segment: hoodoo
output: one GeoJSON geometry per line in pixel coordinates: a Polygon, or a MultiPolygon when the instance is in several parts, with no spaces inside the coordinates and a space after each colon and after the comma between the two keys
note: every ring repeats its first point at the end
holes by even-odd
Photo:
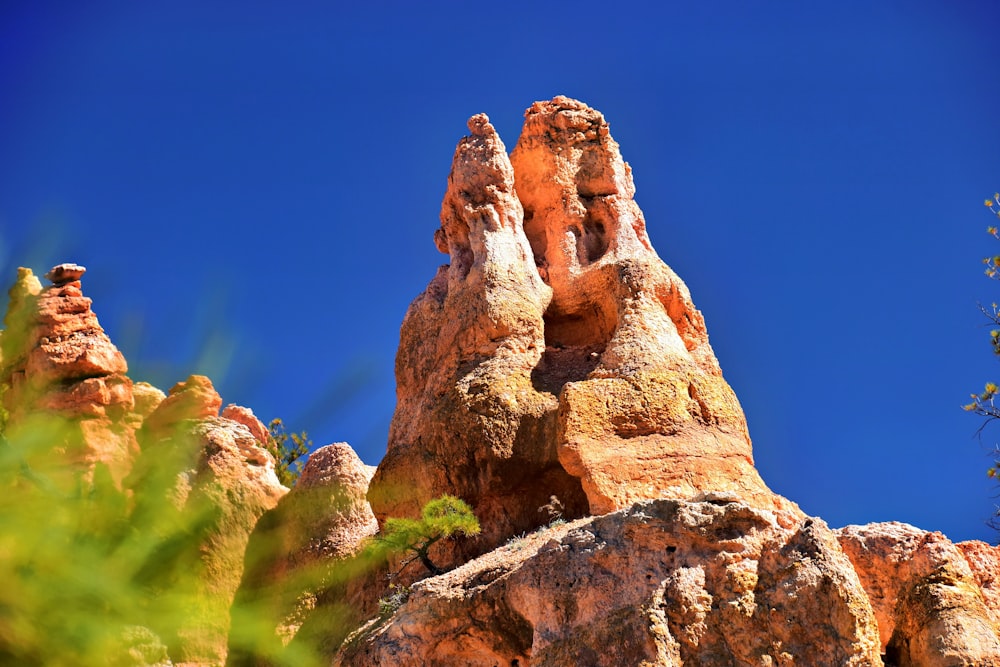
{"type": "Polygon", "coordinates": [[[469,119],[470,134],[457,147],[435,242],[451,258],[409,308],[403,324],[396,367],[398,400],[386,453],[368,494],[377,517],[414,515],[433,496],[450,492],[472,503],[484,527],[483,536],[469,548],[480,552],[545,521],[538,508],[557,495],[567,517],[606,513],[648,498],[689,498],[705,490],[731,493],[761,508],[793,509],[795,505],[769,491],[754,468],[745,416],[710,347],[704,321],[680,278],[658,257],[649,240],[631,176],[602,114],[577,101],[561,97],[529,107],[521,136],[509,160],[503,144],[484,114],[469,119]]]}

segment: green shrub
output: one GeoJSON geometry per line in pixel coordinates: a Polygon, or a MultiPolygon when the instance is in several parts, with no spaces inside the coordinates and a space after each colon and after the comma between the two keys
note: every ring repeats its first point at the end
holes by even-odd
{"type": "Polygon", "coordinates": [[[274,456],[276,463],[276,473],[280,482],[289,488],[293,486],[300,475],[303,464],[303,457],[307,455],[313,443],[308,438],[307,432],[295,433],[286,433],[282,419],[276,418],[269,423],[268,429],[269,433],[266,449],[274,456]]]}
{"type": "Polygon", "coordinates": [[[381,534],[374,538],[373,543],[377,549],[392,553],[402,553],[413,552],[413,557],[403,563],[402,568],[414,560],[419,560],[429,572],[435,575],[445,572],[430,559],[429,551],[432,546],[441,540],[446,539],[458,534],[469,536],[477,535],[480,531],[480,525],[470,507],[459,498],[449,495],[444,495],[427,503],[423,508],[419,519],[399,518],[390,518],[386,520],[381,534]]]}

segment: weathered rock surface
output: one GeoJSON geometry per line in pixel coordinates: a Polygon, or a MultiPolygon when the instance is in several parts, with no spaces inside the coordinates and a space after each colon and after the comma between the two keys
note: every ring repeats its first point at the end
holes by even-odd
{"type": "Polygon", "coordinates": [[[688,498],[703,490],[731,491],[758,507],[796,509],[793,504],[769,491],[754,468],[745,417],[711,350],[702,316],[695,308],[685,285],[656,255],[648,238],[629,170],[600,113],[577,101],[561,97],[528,108],[523,133],[510,158],[484,114],[469,120],[470,134],[457,147],[435,242],[451,259],[410,307],[404,320],[396,366],[398,399],[386,454],[373,481],[370,497],[376,516],[415,516],[426,501],[446,491],[472,504],[485,530],[479,540],[462,547],[467,556],[545,521],[537,509],[557,495],[568,517],[609,512],[643,499],[666,497],[688,498]]]}
{"type": "Polygon", "coordinates": [[[588,510],[580,482],[565,471],[557,458],[555,436],[558,401],[554,394],[540,387],[534,374],[545,349],[543,315],[552,293],[538,273],[530,246],[522,228],[523,210],[514,190],[514,175],[502,142],[483,114],[469,120],[471,135],[458,143],[441,214],[442,226],[434,237],[440,250],[450,253],[451,265],[441,268],[426,290],[411,305],[403,322],[396,364],[397,405],[390,432],[388,450],[375,475],[369,497],[377,517],[418,515],[425,502],[446,492],[471,502],[484,530],[479,542],[467,546],[467,554],[486,550],[512,534],[533,528],[543,521],[538,509],[556,494],[566,506],[568,516],[580,516],[588,510]]]}
{"type": "Polygon", "coordinates": [[[961,549],[970,566],[974,577],[982,592],[984,601],[999,635],[1000,635],[1000,545],[993,546],[981,541],[968,541],[956,544],[961,549]]]}
{"type": "Polygon", "coordinates": [[[149,573],[148,586],[191,597],[190,615],[171,626],[153,625],[153,629],[165,640],[175,663],[220,664],[225,661],[230,619],[229,610],[240,582],[248,540],[259,519],[288,492],[277,480],[274,460],[246,425],[217,415],[222,401],[207,377],[193,376],[175,386],[146,419],[140,437],[143,452],[126,484],[135,492],[136,508],[132,520],[135,526],[164,521],[163,506],[172,504],[176,511],[176,525],[185,527],[157,569],[149,573]]]}
{"type": "Polygon", "coordinates": [[[109,339],[91,309],[91,300],[83,295],[80,280],[85,268],[67,264],[54,267],[47,275],[55,284],[44,288],[29,269],[19,268],[17,281],[11,289],[0,358],[0,383],[3,409],[9,414],[3,428],[9,441],[25,443],[25,457],[33,468],[92,475],[95,465],[106,464],[117,482],[126,474],[139,450],[135,437],[134,399],[125,359],[109,339]]]}
{"type": "Polygon", "coordinates": [[[445,575],[415,583],[408,601],[390,616],[375,619],[349,639],[333,662],[337,665],[608,665],[721,665],[802,665],[817,666],[880,665],[878,628],[860,581],[833,534],[821,520],[803,519],[798,512],[756,509],[742,502],[643,501],[627,510],[548,529],[510,543],[445,575]]]}
{"type": "Polygon", "coordinates": [[[991,611],[984,598],[985,590],[994,595],[1000,574],[995,554],[971,544],[966,548],[973,558],[967,559],[966,552],[939,533],[926,532],[902,523],[890,522],[842,528],[836,532],[841,544],[853,564],[867,593],[878,624],[881,648],[888,663],[905,667],[969,666],[1000,665],[1000,629],[995,608],[991,611]],[[976,560],[978,575],[970,568],[970,560],[976,560]]]}
{"type": "Polygon", "coordinates": [[[350,608],[345,604],[352,595],[348,584],[359,572],[347,560],[354,555],[364,540],[377,532],[378,525],[366,498],[368,486],[375,469],[365,465],[347,443],[335,443],[318,449],[312,453],[293,489],[271,510],[262,516],[248,543],[243,579],[235,599],[234,612],[244,619],[241,630],[230,635],[229,665],[265,665],[269,654],[281,654],[291,642],[298,642],[289,649],[293,655],[298,646],[311,647],[332,644],[335,648],[346,632],[373,611],[373,605],[350,608]]]}
{"type": "Polygon", "coordinates": [[[221,417],[240,423],[247,427],[259,444],[266,445],[269,437],[269,432],[267,428],[256,416],[250,408],[233,404],[229,404],[222,410],[221,417]]]}

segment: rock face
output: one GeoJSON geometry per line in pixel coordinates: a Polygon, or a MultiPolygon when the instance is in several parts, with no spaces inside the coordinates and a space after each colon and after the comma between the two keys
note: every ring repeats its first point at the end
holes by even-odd
{"type": "Polygon", "coordinates": [[[3,409],[8,413],[6,424],[1,425],[9,441],[26,443],[25,457],[33,468],[76,473],[89,477],[98,463],[106,465],[117,482],[126,474],[139,450],[134,433],[141,419],[134,414],[133,384],[127,376],[127,362],[104,332],[91,308],[91,300],[82,294],[80,279],[86,269],[69,263],[54,267],[45,275],[54,283],[45,289],[29,269],[19,268],[18,279],[11,289],[0,358],[0,383],[3,409]]]}
{"type": "Polygon", "coordinates": [[[889,663],[906,667],[912,665],[925,667],[1000,665],[1000,626],[997,622],[997,610],[988,608],[983,590],[994,593],[1000,573],[995,554],[990,558],[990,548],[983,549],[971,543],[963,550],[939,533],[929,533],[905,524],[892,522],[848,527],[836,531],[841,544],[853,564],[867,593],[879,627],[881,649],[889,663]],[[969,565],[977,560],[976,574],[969,565]]]}
{"type": "Polygon", "coordinates": [[[441,268],[426,290],[411,305],[402,325],[400,346],[396,361],[397,405],[390,432],[388,450],[376,473],[369,496],[376,516],[418,516],[423,503],[446,492],[472,502],[484,531],[479,543],[470,548],[471,554],[485,550],[511,534],[537,526],[543,517],[537,510],[556,494],[573,517],[587,513],[587,502],[579,481],[567,473],[558,461],[555,438],[558,398],[539,384],[536,371],[545,349],[543,316],[552,292],[539,275],[522,224],[524,212],[514,190],[514,174],[503,144],[483,114],[469,120],[470,134],[457,147],[441,214],[442,225],[435,237],[439,249],[451,254],[451,265],[441,268]]]}
{"type": "Polygon", "coordinates": [[[282,655],[293,664],[296,648],[332,644],[336,647],[347,631],[366,617],[361,613],[364,605],[349,609],[343,603],[351,597],[347,584],[357,573],[348,562],[363,540],[377,533],[378,525],[365,496],[375,468],[364,464],[346,443],[336,443],[318,449],[312,453],[293,489],[271,510],[262,516],[248,543],[243,579],[235,600],[234,613],[239,613],[243,621],[230,637],[229,665],[269,664],[266,656],[282,655]]]}
{"type": "MultiPolygon", "coordinates": [[[[244,557],[251,532],[263,514],[274,507],[287,491],[276,478],[273,459],[246,424],[217,415],[222,401],[207,377],[192,376],[184,382],[176,384],[146,419],[140,434],[142,453],[126,482],[135,495],[136,505],[132,520],[137,527],[153,528],[164,521],[163,505],[173,505],[176,513],[173,525],[185,527],[157,569],[149,573],[148,587],[190,597],[190,614],[168,626],[154,624],[153,629],[164,639],[175,662],[197,664],[220,664],[225,660],[230,621],[230,610],[243,570],[244,557]]],[[[231,409],[227,411],[247,421],[252,412],[231,409]]]]}
{"type": "Polygon", "coordinates": [[[414,584],[409,600],[391,615],[374,620],[349,639],[334,660],[335,665],[607,665],[719,666],[750,665],[880,666],[878,629],[862,585],[832,532],[819,520],[803,519],[798,512],[762,510],[743,503],[720,500],[697,502],[660,500],[640,502],[630,509],[545,530],[511,543],[447,574],[414,584]]]}
{"type": "Polygon", "coordinates": [[[1000,636],[1000,546],[991,546],[981,541],[960,542],[956,545],[961,549],[972,571],[974,577],[983,595],[984,600],[998,634],[1000,636]]]}
{"type": "Polygon", "coordinates": [[[529,107],[522,135],[510,157],[484,114],[469,120],[471,134],[458,144],[435,242],[451,259],[410,307],[403,324],[396,367],[398,400],[386,453],[368,494],[377,517],[416,516],[425,502],[446,491],[471,503],[485,530],[478,542],[465,544],[465,554],[477,553],[547,520],[538,510],[555,494],[569,517],[605,513],[644,499],[664,497],[688,498],[703,490],[732,491],[758,507],[794,509],[794,505],[769,491],[755,470],[745,418],[736,397],[723,378],[707,338],[704,322],[682,281],[658,258],[648,239],[631,176],[601,114],[576,101],[561,97],[529,107]]]}

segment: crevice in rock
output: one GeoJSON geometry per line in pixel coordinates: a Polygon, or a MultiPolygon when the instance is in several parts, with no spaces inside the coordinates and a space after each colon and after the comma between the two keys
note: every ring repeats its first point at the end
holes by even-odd
{"type": "Polygon", "coordinates": [[[469,238],[469,228],[461,218],[456,215],[456,225],[450,229],[448,233],[451,259],[450,263],[452,268],[462,280],[468,276],[474,262],[474,257],[469,238]]]}
{"type": "Polygon", "coordinates": [[[583,222],[583,235],[578,240],[578,250],[583,250],[579,257],[581,265],[590,264],[600,259],[605,253],[608,247],[605,225],[601,221],[597,220],[588,212],[583,222]]]}
{"type": "Polygon", "coordinates": [[[533,224],[534,218],[534,210],[525,206],[523,212],[523,221],[522,228],[532,251],[534,263],[537,268],[542,279],[547,283],[549,282],[548,273],[548,262],[546,257],[547,239],[547,231],[543,225],[537,225],[533,224]]]}
{"type": "Polygon", "coordinates": [[[568,313],[562,313],[550,307],[543,316],[545,347],[542,357],[532,372],[532,380],[536,389],[557,395],[565,383],[586,379],[600,362],[601,357],[617,326],[617,313],[611,313],[596,304],[588,304],[579,310],[568,313]]]}

